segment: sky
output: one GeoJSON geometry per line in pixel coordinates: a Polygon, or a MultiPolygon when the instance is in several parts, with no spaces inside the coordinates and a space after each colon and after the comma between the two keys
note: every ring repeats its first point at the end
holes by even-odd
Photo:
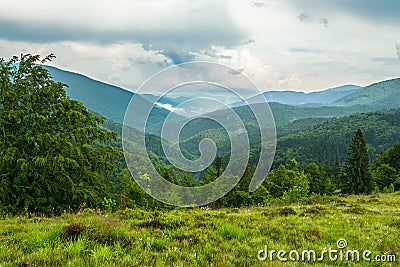
{"type": "Polygon", "coordinates": [[[262,91],[277,90],[316,91],[346,84],[367,85],[378,81],[400,77],[400,0],[322,0],[318,1],[308,0],[231,1],[225,0],[212,1],[176,0],[101,0],[93,1],[72,0],[64,1],[42,0],[28,1],[0,0],[0,57],[7,58],[24,53],[45,55],[53,53],[58,57],[49,65],[86,75],[92,78],[134,91],[151,76],[167,67],[192,61],[209,61],[224,64],[247,75],[262,91]]]}

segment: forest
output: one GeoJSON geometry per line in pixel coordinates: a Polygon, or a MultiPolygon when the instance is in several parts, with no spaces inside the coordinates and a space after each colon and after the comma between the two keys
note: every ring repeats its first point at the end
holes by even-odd
{"type": "MultiPolygon", "coordinates": [[[[0,124],[1,131],[0,156],[0,212],[3,216],[13,214],[42,215],[59,215],[65,212],[76,212],[83,208],[88,208],[114,211],[137,207],[145,209],[172,209],[172,207],[154,200],[141,189],[132,178],[126,166],[121,146],[121,125],[91,112],[81,103],[68,97],[64,89],[67,85],[54,81],[48,71],[40,65],[51,60],[52,55],[42,59],[38,56],[22,55],[7,62],[1,61],[0,124]]],[[[257,132],[253,130],[251,120],[245,107],[238,107],[238,113],[245,122],[251,138],[253,154],[243,176],[233,190],[216,202],[209,204],[211,208],[255,206],[262,206],[274,203],[294,203],[322,196],[361,194],[396,191],[400,189],[400,147],[399,143],[400,111],[395,109],[348,115],[336,118],[301,118],[290,121],[277,122],[277,150],[272,169],[262,184],[255,192],[249,193],[248,188],[257,158],[257,132]]],[[[188,157],[197,157],[186,151],[197,151],[192,146],[205,137],[216,139],[220,153],[212,165],[202,172],[194,175],[171,166],[162,153],[159,136],[152,134],[146,135],[150,156],[159,173],[170,182],[184,186],[193,186],[207,184],[218,178],[223,171],[228,157],[226,137],[222,131],[208,123],[198,123],[195,132],[183,132],[182,147],[188,157]]],[[[135,159],[143,178],[150,179],[140,163],[145,154],[137,154],[135,159]]]]}

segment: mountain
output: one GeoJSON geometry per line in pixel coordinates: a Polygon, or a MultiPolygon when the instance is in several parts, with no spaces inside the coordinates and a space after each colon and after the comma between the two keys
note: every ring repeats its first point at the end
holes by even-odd
{"type": "Polygon", "coordinates": [[[358,105],[367,105],[376,107],[377,109],[382,108],[387,108],[398,107],[400,104],[400,78],[388,80],[372,84],[354,93],[345,96],[339,99],[332,103],[334,105],[341,105],[345,106],[358,105]]]}
{"type": "MultiPolygon", "coordinates": [[[[70,72],[49,66],[44,66],[49,72],[55,81],[58,81],[68,85],[66,89],[67,94],[70,98],[81,102],[90,110],[100,115],[117,122],[122,123],[123,121],[126,109],[134,93],[115,86],[98,81],[77,73],[70,72]]],[[[151,113],[148,122],[148,126],[162,121],[169,115],[170,111],[161,107],[156,106],[151,113]]],[[[140,102],[144,105],[151,105],[152,103],[147,98],[140,95],[135,96],[141,98],[140,102]]]]}
{"type": "MultiPolygon", "coordinates": [[[[289,157],[299,157],[311,153],[309,160],[320,161],[324,152],[328,151],[331,158],[326,159],[330,162],[335,159],[342,160],[344,156],[344,151],[347,144],[338,140],[350,137],[356,127],[362,127],[370,131],[377,131],[379,122],[393,132],[400,130],[391,126],[371,115],[376,121],[361,116],[359,120],[353,121],[351,125],[346,121],[352,121],[353,117],[347,115],[363,112],[368,112],[400,106],[400,79],[394,79],[373,84],[364,88],[351,85],[334,88],[319,92],[310,93],[288,92],[268,92],[264,94],[272,100],[278,100],[285,102],[296,103],[296,105],[290,105],[274,102],[270,103],[276,126],[279,139],[276,162],[284,162],[289,157]],[[340,143],[333,145],[319,144],[325,140],[340,143]],[[336,130],[327,130],[330,126],[336,123],[336,130]],[[320,103],[314,107],[306,104],[320,103]],[[335,131],[346,136],[337,136],[335,131]],[[373,128],[365,126],[374,124],[373,128]],[[335,151],[341,151],[337,156],[335,151]],[[316,156],[312,153],[321,153],[316,156]]],[[[80,74],[65,71],[52,67],[46,66],[54,80],[62,82],[70,86],[65,90],[71,98],[82,102],[91,110],[120,124],[123,120],[125,112],[133,93],[118,87],[94,80],[80,74]]],[[[217,140],[217,148],[225,154],[229,149],[226,132],[217,124],[204,119],[192,122],[190,127],[184,127],[180,134],[181,148],[194,156],[198,156],[198,142],[204,138],[209,137],[217,140]]],[[[243,121],[250,138],[253,154],[257,155],[257,144],[259,140],[259,131],[254,116],[246,105],[233,108],[243,121]]],[[[156,106],[151,113],[146,132],[159,135],[162,123],[173,109],[156,106]]],[[[162,104],[169,104],[172,108],[189,99],[184,97],[178,98],[171,98],[165,97],[158,101],[162,104]]],[[[150,105],[159,97],[148,94],[146,95],[137,95],[144,105],[150,105]]],[[[207,114],[223,118],[229,115],[228,110],[223,109],[207,114]]],[[[370,144],[377,150],[370,155],[376,155],[382,148],[376,143],[370,144]]],[[[160,147],[154,141],[152,146],[155,151],[159,151],[160,147]]],[[[173,113],[176,120],[182,120],[186,118],[173,113]]],[[[385,135],[383,128],[379,128],[380,136],[385,135]]],[[[135,127],[133,121],[131,126],[135,127]]]]}
{"type": "MultiPolygon", "coordinates": [[[[313,118],[322,121],[325,119],[340,117],[356,113],[374,111],[374,107],[359,105],[342,107],[334,106],[300,106],[288,105],[272,102],[274,103],[269,103],[274,119],[275,125],[277,129],[277,136],[281,135],[281,127],[296,120],[313,118]]],[[[196,123],[192,123],[183,129],[181,133],[181,138],[186,139],[197,134],[201,135],[201,131],[207,131],[212,129],[221,128],[219,124],[213,123],[210,120],[204,119],[202,120],[196,120],[196,123]]],[[[254,116],[248,107],[245,105],[232,108],[237,113],[244,123],[247,128],[247,126],[255,128],[257,123],[254,116]]],[[[205,114],[206,116],[223,118],[228,116],[231,110],[227,109],[222,109],[214,112],[205,114]]],[[[162,122],[154,124],[147,129],[151,134],[160,135],[163,124],[162,122]]],[[[263,105],[259,103],[257,104],[252,104],[251,106],[263,105]]],[[[287,127],[283,131],[288,132],[287,127]]],[[[302,127],[298,126],[295,128],[299,129],[302,127]]],[[[307,121],[306,126],[311,122],[307,121]]]]}
{"type": "MultiPolygon", "coordinates": [[[[287,163],[293,158],[304,164],[313,162],[324,163],[325,161],[332,165],[336,161],[343,163],[347,159],[349,146],[351,139],[358,128],[362,130],[367,142],[368,152],[371,160],[375,158],[383,151],[389,148],[400,141],[400,109],[392,110],[378,111],[366,113],[361,113],[349,115],[338,118],[322,119],[300,119],[281,126],[277,127],[278,136],[276,153],[274,161],[274,165],[278,165],[282,163],[287,163]]],[[[190,151],[194,156],[199,156],[198,150],[198,146],[201,140],[205,138],[210,138],[215,141],[218,149],[218,154],[224,157],[224,159],[229,159],[230,143],[229,138],[222,128],[216,127],[204,130],[191,136],[184,134],[180,142],[180,147],[186,151],[190,151]]],[[[260,148],[260,142],[259,131],[249,122],[245,122],[249,137],[251,148],[250,162],[254,165],[258,162],[258,152],[260,148]]]]}
{"type": "MultiPolygon", "coordinates": [[[[345,96],[360,91],[362,87],[354,85],[346,85],[328,89],[322,91],[306,93],[302,92],[290,91],[272,91],[264,92],[263,94],[265,98],[268,102],[277,102],[283,104],[292,105],[296,105],[315,104],[324,105],[331,104],[345,96]]],[[[247,99],[248,103],[257,103],[258,96],[247,99]]],[[[232,106],[240,106],[246,104],[242,101],[233,104],[232,106]]]]}

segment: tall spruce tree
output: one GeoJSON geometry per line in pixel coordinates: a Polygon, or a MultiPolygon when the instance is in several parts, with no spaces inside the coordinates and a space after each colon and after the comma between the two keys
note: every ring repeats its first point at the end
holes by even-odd
{"type": "Polygon", "coordinates": [[[366,145],[366,141],[362,132],[361,129],[358,129],[355,134],[351,141],[348,154],[348,159],[345,167],[344,192],[351,194],[357,194],[368,193],[372,191],[371,177],[369,165],[369,159],[366,145]]]}
{"type": "Polygon", "coordinates": [[[44,213],[79,207],[82,202],[91,207],[97,207],[113,186],[111,172],[115,167],[115,157],[117,153],[117,149],[107,145],[108,141],[116,137],[115,133],[102,131],[97,125],[105,120],[89,112],[83,104],[67,97],[62,83],[53,81],[49,73],[40,64],[55,57],[51,55],[41,61],[38,55],[22,55],[9,61],[0,60],[0,181],[1,185],[0,198],[0,212],[39,212],[44,213]]]}

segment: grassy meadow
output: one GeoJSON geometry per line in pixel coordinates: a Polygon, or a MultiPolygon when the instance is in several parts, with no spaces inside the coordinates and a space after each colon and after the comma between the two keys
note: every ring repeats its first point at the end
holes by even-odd
{"type": "Polygon", "coordinates": [[[399,266],[400,236],[400,192],[395,193],[360,196],[321,198],[306,203],[286,205],[282,204],[274,204],[264,207],[211,209],[205,208],[179,208],[168,211],[146,211],[138,209],[129,209],[110,214],[105,214],[93,210],[87,209],[77,214],[65,214],[59,217],[7,217],[0,220],[0,266],[7,266],[308,266],[312,264],[316,266],[399,266]],[[285,263],[278,260],[275,253],[273,260],[260,261],[257,257],[258,252],[266,246],[271,250],[314,250],[318,253],[325,248],[337,249],[337,239],[345,239],[349,245],[345,249],[362,251],[370,250],[373,255],[396,255],[396,263],[385,263],[374,261],[332,261],[326,256],[323,261],[293,261],[289,259],[285,263]]]}

